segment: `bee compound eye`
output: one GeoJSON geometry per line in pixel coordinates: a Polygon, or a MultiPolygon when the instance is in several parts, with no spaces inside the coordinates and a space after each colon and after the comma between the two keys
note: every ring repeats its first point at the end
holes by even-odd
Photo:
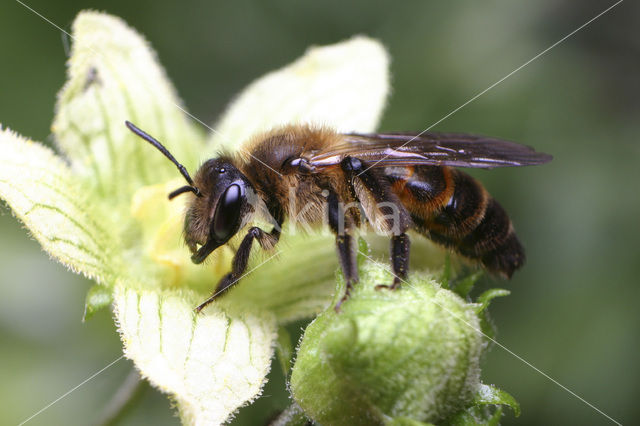
{"type": "Polygon", "coordinates": [[[218,202],[213,220],[212,227],[213,236],[219,241],[225,241],[229,239],[236,228],[239,218],[242,198],[240,185],[233,184],[228,187],[220,198],[218,202]]]}

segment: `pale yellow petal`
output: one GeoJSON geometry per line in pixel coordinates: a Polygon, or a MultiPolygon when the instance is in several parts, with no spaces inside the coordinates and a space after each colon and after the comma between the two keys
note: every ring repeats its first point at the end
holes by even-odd
{"type": "Polygon", "coordinates": [[[165,157],[146,142],[132,134],[125,126],[125,120],[129,120],[162,142],[189,169],[196,166],[203,138],[183,112],[181,102],[159,63],[154,52],[144,38],[117,17],[97,12],[81,12],[73,23],[72,52],[68,67],[68,81],[59,95],[53,129],[59,147],[70,159],[74,172],[94,184],[101,194],[128,199],[135,189],[144,184],[158,183],[178,175],[175,167],[165,157]]]}
{"type": "Polygon", "coordinates": [[[358,36],[343,42],[327,46],[310,48],[302,57],[289,65],[268,74],[251,83],[231,105],[215,127],[218,132],[211,134],[212,148],[223,146],[233,149],[254,134],[279,125],[294,123],[309,123],[333,127],[340,131],[354,131],[367,132],[375,130],[386,102],[389,90],[388,57],[386,50],[378,41],[362,36],[358,36]]]}
{"type": "Polygon", "coordinates": [[[49,149],[40,144],[21,137],[9,130],[0,128],[0,197],[7,203],[14,213],[26,226],[34,237],[51,256],[73,270],[103,283],[113,276],[115,266],[114,255],[117,251],[117,245],[108,231],[109,224],[99,211],[94,210],[87,194],[80,186],[66,164],[49,149]]]}
{"type": "Polygon", "coordinates": [[[171,395],[176,399],[183,423],[194,425],[214,425],[224,423],[240,407],[256,398],[260,393],[269,369],[276,335],[275,315],[263,311],[243,312],[236,310],[222,311],[217,304],[210,305],[200,314],[195,314],[193,310],[198,298],[186,293],[141,291],[118,284],[115,291],[115,313],[124,347],[125,355],[133,361],[143,376],[162,391],[171,395]]]}

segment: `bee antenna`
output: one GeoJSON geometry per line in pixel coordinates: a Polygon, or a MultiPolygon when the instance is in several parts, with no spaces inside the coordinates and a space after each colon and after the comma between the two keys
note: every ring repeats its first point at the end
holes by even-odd
{"type": "Polygon", "coordinates": [[[194,186],[183,186],[171,192],[168,197],[170,200],[179,195],[186,192],[192,192],[198,196],[202,196],[199,190],[194,186]]]}
{"type": "Polygon", "coordinates": [[[169,199],[185,192],[192,192],[198,196],[202,196],[198,188],[194,184],[192,179],[184,166],[178,162],[168,150],[157,140],[139,128],[129,121],[125,121],[126,126],[135,134],[148,142],[156,148],[167,157],[170,161],[176,165],[179,171],[190,185],[182,187],[174,191],[169,195],[169,199]]]}

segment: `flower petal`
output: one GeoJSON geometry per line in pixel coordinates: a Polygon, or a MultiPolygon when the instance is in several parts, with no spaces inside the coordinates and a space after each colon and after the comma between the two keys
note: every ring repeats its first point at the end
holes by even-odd
{"type": "Polygon", "coordinates": [[[217,132],[211,136],[213,147],[224,146],[228,148],[235,147],[254,134],[279,125],[295,123],[312,123],[334,127],[340,131],[357,131],[366,132],[375,130],[385,104],[389,89],[388,56],[383,46],[373,39],[359,36],[346,41],[328,46],[311,48],[299,59],[285,67],[261,77],[246,88],[229,108],[215,128],[217,132]]]}
{"type": "Polygon", "coordinates": [[[183,113],[179,99],[147,42],[120,19],[106,14],[94,12],[81,12],[73,23],[73,46],[68,68],[68,81],[59,95],[53,130],[60,148],[70,159],[73,170],[93,183],[103,195],[119,195],[126,201],[133,191],[143,184],[161,182],[177,175],[175,167],[162,155],[128,130],[123,122],[128,119],[161,141],[188,168],[195,167],[202,137],[183,113]]]}
{"type": "Polygon", "coordinates": [[[66,164],[50,150],[42,145],[21,137],[9,130],[0,128],[0,197],[6,201],[16,215],[29,229],[32,234],[51,256],[73,270],[103,283],[113,276],[114,263],[112,254],[117,251],[117,244],[104,227],[107,223],[100,213],[92,208],[92,203],[87,200],[86,192],[82,191],[66,164]]]}
{"type": "Polygon", "coordinates": [[[216,303],[207,308],[205,312],[195,315],[193,308],[199,300],[197,296],[183,292],[164,292],[140,291],[117,284],[115,291],[115,315],[124,345],[125,355],[134,361],[141,374],[161,390],[175,396],[183,423],[187,424],[210,425],[223,423],[241,406],[258,396],[270,367],[270,361],[276,336],[276,324],[274,315],[260,311],[250,312],[234,310],[222,311],[216,303]]]}

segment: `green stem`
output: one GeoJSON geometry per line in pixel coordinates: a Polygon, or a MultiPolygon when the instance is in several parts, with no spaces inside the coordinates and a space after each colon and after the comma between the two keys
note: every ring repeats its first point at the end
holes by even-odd
{"type": "Polygon", "coordinates": [[[94,425],[99,426],[109,426],[118,424],[119,422],[141,397],[145,389],[144,382],[135,368],[132,369],[104,408],[94,425]]]}

